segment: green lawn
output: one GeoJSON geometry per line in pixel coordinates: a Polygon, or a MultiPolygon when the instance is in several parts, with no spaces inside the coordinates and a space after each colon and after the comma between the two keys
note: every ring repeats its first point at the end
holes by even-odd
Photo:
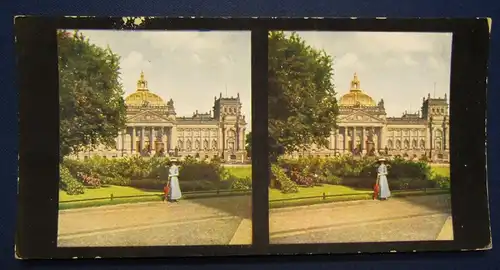
{"type": "Polygon", "coordinates": [[[441,175],[446,177],[450,177],[450,167],[448,166],[431,166],[432,170],[432,172],[438,175],[441,175]]]}
{"type": "Polygon", "coordinates": [[[243,178],[247,177],[252,178],[252,166],[240,166],[236,167],[226,167],[230,174],[234,175],[234,176],[239,178],[243,178]]]}
{"type": "Polygon", "coordinates": [[[294,198],[298,198],[316,196],[322,196],[324,192],[326,196],[327,195],[334,195],[357,194],[362,194],[371,193],[371,190],[368,189],[364,190],[354,189],[349,187],[338,185],[328,185],[326,184],[322,186],[306,187],[299,187],[299,192],[295,193],[289,193],[287,194],[281,193],[281,191],[277,189],[269,189],[269,199],[272,200],[290,199],[294,198]]]}
{"type": "Polygon", "coordinates": [[[128,203],[152,201],[157,201],[161,198],[162,192],[157,192],[145,191],[131,187],[119,186],[106,186],[96,189],[85,189],[85,194],[73,195],[68,195],[65,191],[59,190],[59,209],[66,209],[98,206],[107,205],[113,205],[117,204],[128,203]],[[111,193],[114,197],[129,196],[140,196],[142,197],[119,198],[115,198],[111,201],[111,193]]]}
{"type": "MultiPolygon", "coordinates": [[[[324,185],[322,186],[306,188],[300,187],[298,193],[283,194],[280,190],[274,189],[269,189],[269,208],[279,208],[297,206],[311,205],[324,203],[345,201],[364,200],[369,200],[373,199],[373,194],[371,190],[360,190],[338,185],[324,185]],[[339,195],[337,196],[326,197],[329,195],[339,195]],[[323,198],[323,193],[325,193],[325,197],[323,198]]],[[[436,194],[445,194],[450,192],[446,190],[436,189],[430,189],[426,190],[408,191],[401,190],[391,192],[393,197],[399,197],[418,196],[436,194]]]]}
{"type": "Polygon", "coordinates": [[[84,194],[74,195],[68,195],[65,191],[59,190],[59,201],[61,202],[79,200],[105,198],[109,199],[112,193],[114,197],[128,196],[151,195],[163,194],[160,192],[144,191],[136,188],[123,186],[106,186],[101,188],[93,189],[86,189],[84,194]]]}

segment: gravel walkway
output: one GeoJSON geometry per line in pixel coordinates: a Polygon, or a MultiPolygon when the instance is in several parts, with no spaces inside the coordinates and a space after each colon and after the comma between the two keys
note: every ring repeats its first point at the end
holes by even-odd
{"type": "Polygon", "coordinates": [[[425,196],[391,199],[387,201],[366,201],[339,203],[332,203],[318,206],[278,209],[270,211],[270,242],[274,244],[297,243],[331,243],[356,242],[405,241],[436,240],[450,214],[450,201],[448,195],[430,195],[425,196]]]}
{"type": "Polygon", "coordinates": [[[165,203],[161,202],[121,205],[59,211],[59,229],[58,246],[66,247],[71,246],[151,246],[174,245],[221,245],[230,243],[241,222],[249,217],[251,210],[249,206],[251,196],[233,196],[229,197],[210,198],[191,200],[184,200],[177,203],[165,203]]]}

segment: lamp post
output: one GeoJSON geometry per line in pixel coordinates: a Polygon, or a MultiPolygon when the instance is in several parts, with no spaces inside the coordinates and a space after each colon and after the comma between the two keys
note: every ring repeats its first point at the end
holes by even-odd
{"type": "Polygon", "coordinates": [[[429,155],[429,159],[432,160],[432,151],[433,143],[432,145],[433,139],[433,131],[432,133],[433,118],[434,117],[430,116],[428,126],[429,124],[430,139],[429,146],[430,144],[429,155]]]}

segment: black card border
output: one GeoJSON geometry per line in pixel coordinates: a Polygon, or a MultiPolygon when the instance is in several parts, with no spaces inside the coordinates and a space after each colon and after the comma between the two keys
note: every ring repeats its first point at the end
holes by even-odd
{"type": "Polygon", "coordinates": [[[491,245],[486,174],[485,135],[487,65],[489,48],[488,24],[486,19],[367,19],[231,18],[147,18],[142,25],[124,24],[120,17],[58,17],[17,17],[15,21],[19,96],[19,125],[20,133],[19,156],[18,225],[16,236],[16,256],[23,259],[74,258],[174,257],[343,253],[408,251],[469,250],[488,249],[491,245]],[[254,179],[267,179],[253,182],[253,244],[249,246],[197,246],[90,248],[57,248],[57,232],[58,190],[58,89],[56,29],[203,30],[252,30],[252,111],[253,149],[252,154],[254,179]],[[453,32],[452,70],[450,92],[450,128],[452,195],[454,241],[434,241],[367,243],[300,244],[290,245],[269,245],[268,196],[269,162],[267,156],[267,106],[267,30],[360,31],[442,32],[453,32]]]}

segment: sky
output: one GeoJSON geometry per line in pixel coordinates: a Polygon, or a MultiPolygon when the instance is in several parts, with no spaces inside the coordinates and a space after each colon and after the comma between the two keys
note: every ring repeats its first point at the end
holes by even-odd
{"type": "MultiPolygon", "coordinates": [[[[142,69],[148,82],[149,90],[159,95],[166,102],[172,98],[178,116],[192,116],[197,109],[200,114],[213,110],[214,96],[236,97],[239,92],[243,113],[247,122],[251,123],[251,33],[247,31],[142,31],[96,30],[81,30],[82,34],[89,38],[89,42],[105,48],[108,44],[114,53],[121,57],[120,64],[121,79],[126,95],[136,92],[136,85],[142,69]]],[[[251,124],[246,129],[251,130],[251,124]]]]}
{"type": "Polygon", "coordinates": [[[383,98],[387,116],[400,116],[406,111],[416,113],[421,107],[423,97],[429,95],[437,97],[444,97],[445,93],[449,96],[452,33],[417,33],[383,32],[327,32],[310,31],[296,33],[305,40],[308,45],[318,49],[322,49],[334,58],[334,81],[338,98],[349,91],[354,72],[358,73],[361,89],[373,98],[377,102],[383,98]]]}

